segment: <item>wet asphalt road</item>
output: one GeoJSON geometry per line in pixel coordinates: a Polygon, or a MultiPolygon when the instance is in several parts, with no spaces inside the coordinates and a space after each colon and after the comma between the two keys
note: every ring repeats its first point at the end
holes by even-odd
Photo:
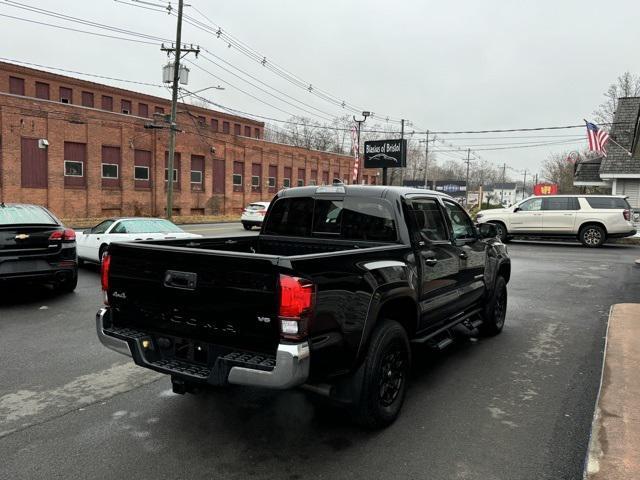
{"type": "MultiPolygon", "coordinates": [[[[443,353],[418,352],[410,390],[399,420],[385,431],[365,432],[352,425],[343,413],[314,407],[302,391],[272,392],[238,387],[192,396],[173,395],[168,378],[131,365],[126,358],[101,347],[95,335],[94,313],[100,305],[99,280],[96,268],[82,268],[76,293],[57,297],[44,288],[34,292],[3,292],[0,309],[0,479],[176,478],[203,479],[401,478],[458,479],[580,479],[599,380],[607,316],[611,303],[640,302],[640,269],[632,263],[640,254],[640,247],[612,246],[593,251],[574,245],[516,242],[509,245],[513,266],[507,322],[504,332],[496,338],[459,341],[443,353]]],[[[210,234],[234,235],[245,231],[228,225],[210,227],[210,234]]]]}

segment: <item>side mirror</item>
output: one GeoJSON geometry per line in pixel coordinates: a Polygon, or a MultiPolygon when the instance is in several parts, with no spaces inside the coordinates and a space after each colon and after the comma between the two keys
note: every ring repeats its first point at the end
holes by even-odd
{"type": "Polygon", "coordinates": [[[521,208],[519,207],[515,207],[514,209],[514,213],[518,213],[516,212],[521,211],[521,208]]]}
{"type": "Polygon", "coordinates": [[[485,239],[490,238],[494,238],[498,236],[498,232],[497,228],[494,224],[490,223],[483,223],[478,226],[479,234],[480,238],[485,239]]]}

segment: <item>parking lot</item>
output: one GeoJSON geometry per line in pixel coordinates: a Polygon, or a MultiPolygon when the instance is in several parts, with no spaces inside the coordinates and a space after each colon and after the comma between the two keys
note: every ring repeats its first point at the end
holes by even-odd
{"type": "MultiPolygon", "coordinates": [[[[296,478],[581,479],[600,376],[607,318],[611,304],[637,301],[640,271],[633,261],[640,256],[640,246],[612,245],[592,251],[573,244],[519,241],[508,245],[513,264],[506,328],[501,335],[488,339],[465,338],[441,353],[416,351],[411,388],[399,420],[386,430],[368,433],[352,425],[346,415],[315,407],[302,391],[273,392],[238,387],[186,396],[173,395],[169,378],[134,366],[128,359],[102,347],[96,338],[94,316],[101,303],[98,269],[90,266],[81,269],[78,289],[72,294],[58,296],[46,289],[4,291],[0,304],[0,460],[0,478],[23,479],[48,478],[213,478],[236,479],[296,478]]],[[[194,225],[189,230],[209,235],[246,235],[240,224],[194,225]]]]}

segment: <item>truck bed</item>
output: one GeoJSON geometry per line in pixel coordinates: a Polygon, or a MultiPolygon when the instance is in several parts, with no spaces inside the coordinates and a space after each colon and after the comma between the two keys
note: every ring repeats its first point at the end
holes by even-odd
{"type": "Polygon", "coordinates": [[[167,240],[110,244],[109,251],[111,256],[109,296],[109,304],[113,307],[113,327],[137,330],[232,348],[239,348],[271,355],[275,353],[279,341],[278,308],[279,274],[286,273],[298,275],[319,270],[328,256],[342,255],[351,256],[371,252],[372,256],[383,255],[390,248],[405,248],[401,245],[309,239],[261,236],[257,237],[244,237],[167,240]]]}

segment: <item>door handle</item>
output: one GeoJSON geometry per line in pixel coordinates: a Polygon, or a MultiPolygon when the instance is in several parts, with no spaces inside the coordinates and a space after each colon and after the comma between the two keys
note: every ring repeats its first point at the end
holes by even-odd
{"type": "Polygon", "coordinates": [[[429,258],[425,259],[425,264],[428,266],[434,266],[437,264],[438,260],[435,258],[429,258]]]}
{"type": "Polygon", "coordinates": [[[468,256],[466,252],[461,252],[459,255],[460,258],[465,260],[469,257],[468,256]]]}

